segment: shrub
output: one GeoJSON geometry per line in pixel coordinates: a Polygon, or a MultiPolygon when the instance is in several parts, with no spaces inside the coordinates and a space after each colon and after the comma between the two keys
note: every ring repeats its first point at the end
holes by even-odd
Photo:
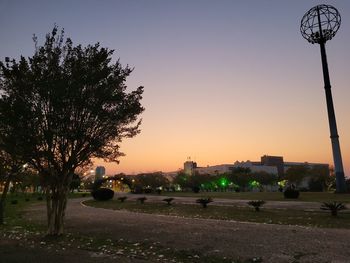
{"type": "Polygon", "coordinates": [[[262,200],[252,200],[254,201],[249,201],[248,204],[249,205],[254,207],[256,212],[260,211],[260,207],[264,205],[266,202],[262,200]]]}
{"type": "Polygon", "coordinates": [[[347,209],[345,205],[344,204],[339,202],[339,203],[335,201],[331,202],[325,202],[321,205],[320,209],[323,210],[327,210],[331,211],[332,216],[337,216],[339,211],[347,209]]]}
{"type": "Polygon", "coordinates": [[[84,193],[83,192],[82,197],[86,197],[86,195],[88,194],[84,193]]]}
{"type": "Polygon", "coordinates": [[[197,186],[193,186],[192,189],[193,192],[195,193],[199,193],[200,189],[201,188],[197,186]]]}
{"type": "Polygon", "coordinates": [[[38,196],[37,199],[38,201],[42,201],[43,199],[43,197],[42,196],[38,196]]]}
{"type": "Polygon", "coordinates": [[[29,198],[25,198],[26,203],[27,202],[31,200],[29,198]]]}
{"type": "Polygon", "coordinates": [[[171,205],[171,202],[175,199],[173,198],[166,198],[161,201],[167,202],[167,205],[171,205]]]}
{"type": "Polygon", "coordinates": [[[299,197],[300,193],[298,190],[294,189],[289,187],[290,188],[287,188],[284,192],[284,197],[290,199],[297,199],[299,197]]]}
{"type": "Polygon", "coordinates": [[[126,196],[122,196],[117,198],[122,204],[127,198],[126,196]]]}
{"type": "Polygon", "coordinates": [[[13,200],[12,199],[11,204],[15,205],[18,204],[18,200],[13,200]]]}
{"type": "Polygon", "coordinates": [[[213,202],[212,198],[210,197],[206,197],[208,198],[201,198],[196,200],[196,204],[197,203],[201,204],[203,208],[206,208],[209,203],[213,202]]]}
{"type": "Polygon", "coordinates": [[[145,197],[140,197],[136,199],[142,204],[144,204],[144,202],[148,199],[145,197]]]}
{"type": "Polygon", "coordinates": [[[95,200],[100,201],[106,201],[112,199],[114,195],[114,191],[110,189],[106,188],[99,188],[99,189],[92,191],[91,194],[95,200]]]}

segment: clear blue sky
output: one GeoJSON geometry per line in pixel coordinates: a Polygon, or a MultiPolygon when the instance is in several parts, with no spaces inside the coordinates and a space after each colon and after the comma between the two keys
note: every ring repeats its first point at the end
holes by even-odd
{"type": "MultiPolygon", "coordinates": [[[[6,56],[18,58],[20,54],[28,56],[33,54],[34,46],[31,37],[35,33],[42,42],[45,34],[51,30],[54,24],[65,28],[66,36],[71,37],[74,43],[83,45],[98,42],[102,45],[116,50],[114,59],[120,58],[122,63],[136,68],[128,82],[130,90],[140,85],[145,86],[142,133],[135,138],[123,142],[122,149],[128,156],[121,158],[120,165],[108,165],[108,172],[134,172],[159,170],[168,171],[180,168],[187,156],[191,156],[201,165],[231,163],[237,160],[258,160],[262,154],[283,155],[287,161],[332,162],[331,150],[322,79],[319,47],[305,42],[299,31],[300,21],[304,13],[321,2],[315,1],[252,0],[238,1],[193,1],[189,0],[165,1],[148,0],[144,1],[35,1],[0,0],[0,60],[6,56]]],[[[326,1],[338,8],[342,16],[342,25],[337,35],[327,46],[331,78],[344,164],[350,175],[350,88],[350,54],[349,50],[350,36],[350,1],[326,1]]]]}

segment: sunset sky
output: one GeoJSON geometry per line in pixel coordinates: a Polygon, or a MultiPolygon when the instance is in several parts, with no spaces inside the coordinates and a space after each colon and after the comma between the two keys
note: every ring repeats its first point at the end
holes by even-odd
{"type": "MultiPolygon", "coordinates": [[[[120,164],[105,164],[96,160],[96,165],[105,165],[109,174],[177,170],[189,156],[201,166],[230,163],[240,160],[259,160],[263,154],[283,156],[285,161],[300,161],[333,163],[323,83],[319,46],[310,44],[301,36],[299,29],[302,16],[320,1],[246,0],[237,1],[229,0],[206,1],[192,0],[96,1],[89,0],[83,1],[32,1],[0,0],[0,61],[7,57],[31,56],[34,51],[32,36],[35,32],[41,42],[46,34],[51,31],[55,23],[65,29],[66,36],[71,37],[74,43],[86,45],[100,42],[102,46],[115,50],[115,60],[120,58],[121,63],[136,68],[126,83],[130,91],[141,85],[145,87],[143,103],[146,110],[142,115],[141,133],[134,138],[125,140],[121,145],[121,149],[127,156],[120,158],[120,164]]],[[[336,36],[326,46],[339,135],[346,176],[350,175],[350,1],[326,1],[338,9],[342,17],[342,24],[336,36]]]]}

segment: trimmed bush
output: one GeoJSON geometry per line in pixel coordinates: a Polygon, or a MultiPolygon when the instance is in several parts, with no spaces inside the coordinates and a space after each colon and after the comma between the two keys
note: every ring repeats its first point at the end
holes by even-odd
{"type": "Polygon", "coordinates": [[[300,193],[298,190],[291,188],[287,188],[284,192],[284,197],[288,199],[297,199],[299,197],[300,193]]]}
{"type": "Polygon", "coordinates": [[[31,200],[29,198],[25,198],[26,203],[27,202],[31,200]]]}
{"type": "Polygon", "coordinates": [[[95,200],[100,201],[106,201],[112,199],[114,195],[114,191],[110,189],[106,188],[99,188],[99,189],[93,191],[91,194],[95,200]]]}
{"type": "Polygon", "coordinates": [[[42,196],[38,196],[37,199],[38,201],[42,201],[43,199],[43,197],[42,196]]]}
{"type": "Polygon", "coordinates": [[[18,204],[18,200],[13,200],[12,199],[11,204],[15,205],[18,204]]]}

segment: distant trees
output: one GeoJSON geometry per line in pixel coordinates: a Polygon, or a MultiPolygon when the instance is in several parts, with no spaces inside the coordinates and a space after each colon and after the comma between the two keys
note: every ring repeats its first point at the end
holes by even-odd
{"type": "Polygon", "coordinates": [[[179,172],[175,178],[174,179],[173,184],[178,185],[182,188],[185,189],[190,189],[194,192],[198,192],[202,189],[209,189],[216,186],[216,184],[212,181],[214,181],[214,176],[206,174],[200,174],[196,172],[192,175],[188,175],[183,172],[179,172]]]}
{"type": "MultiPolygon", "coordinates": [[[[113,51],[102,47],[98,44],[83,47],[79,45],[75,46],[69,38],[65,39],[63,31],[59,33],[56,26],[51,33],[47,34],[44,45],[40,46],[34,37],[36,49],[34,55],[27,59],[23,57],[18,61],[6,59],[5,63],[0,62],[0,123],[1,129],[8,126],[13,130],[18,129],[19,133],[16,138],[14,149],[20,150],[20,165],[26,162],[38,172],[42,179],[42,184],[45,189],[47,206],[48,230],[48,235],[59,235],[63,233],[63,223],[68,194],[75,170],[90,163],[92,158],[104,158],[105,160],[118,162],[118,158],[123,154],[119,150],[119,143],[126,137],[132,137],[140,132],[138,117],[144,110],[140,103],[143,91],[142,86],[128,94],[126,90],[125,80],[133,71],[128,67],[122,67],[119,61],[111,63],[113,51]]],[[[7,145],[6,141],[0,143],[7,145]]]]}
{"type": "Polygon", "coordinates": [[[291,167],[286,171],[285,175],[285,179],[288,180],[289,183],[292,183],[296,185],[299,185],[305,177],[309,175],[310,168],[308,166],[302,165],[296,165],[291,167]]]}
{"type": "Polygon", "coordinates": [[[178,185],[184,189],[192,189],[192,191],[196,192],[200,190],[204,191],[208,191],[245,190],[252,187],[252,182],[254,181],[262,185],[272,185],[277,183],[277,176],[275,175],[264,172],[251,172],[250,168],[245,168],[238,167],[231,170],[233,171],[226,173],[213,175],[205,174],[200,174],[196,172],[192,175],[188,175],[183,172],[179,172],[174,179],[173,183],[178,185]]]}
{"type": "Polygon", "coordinates": [[[312,166],[300,165],[296,165],[298,166],[293,166],[289,168],[286,172],[285,179],[288,180],[289,184],[295,184],[296,186],[300,185],[302,181],[305,181],[309,190],[314,191],[319,191],[330,190],[335,184],[335,176],[330,173],[330,169],[328,167],[319,165],[312,166]]]}
{"type": "Polygon", "coordinates": [[[160,172],[157,172],[153,173],[146,173],[140,174],[133,176],[128,177],[134,180],[132,185],[136,191],[140,191],[149,192],[156,191],[158,188],[168,186],[169,184],[169,180],[160,172]]]}

